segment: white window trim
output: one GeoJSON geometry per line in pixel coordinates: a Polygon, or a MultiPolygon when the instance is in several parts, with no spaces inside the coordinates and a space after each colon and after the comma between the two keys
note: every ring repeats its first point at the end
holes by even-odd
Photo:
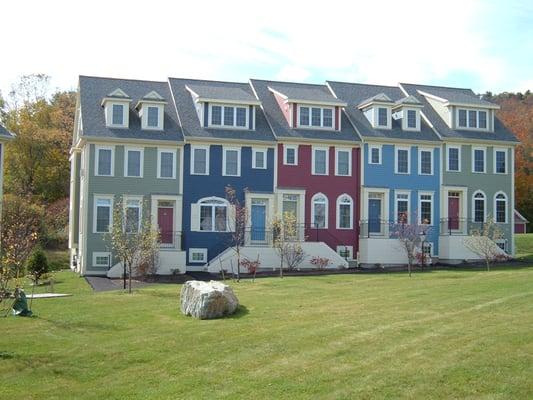
{"type": "Polygon", "coordinates": [[[486,147],[472,147],[471,155],[472,161],[471,159],[472,167],[472,173],[480,174],[481,173],[486,173],[487,169],[487,151],[486,147]],[[475,151],[477,150],[482,150],[483,152],[483,171],[475,171],[475,151]]]}
{"type": "Polygon", "coordinates": [[[176,179],[176,169],[177,155],[177,151],[176,149],[164,148],[158,148],[157,151],[157,178],[160,179],[176,179]],[[172,177],[162,177],[161,174],[161,153],[172,153],[173,155],[172,177]]]}
{"type": "Polygon", "coordinates": [[[299,165],[298,164],[298,145],[283,145],[284,151],[283,157],[283,161],[284,165],[295,166],[299,165]],[[287,149],[293,149],[295,154],[294,161],[295,161],[294,164],[291,164],[287,162],[287,149]]]}
{"type": "Polygon", "coordinates": [[[328,176],[329,174],[329,148],[327,147],[314,147],[313,145],[312,150],[312,175],[324,176],[328,176]],[[318,151],[324,151],[326,152],[325,167],[325,172],[324,174],[320,174],[315,171],[315,152],[318,151]]]}
{"type": "Polygon", "coordinates": [[[402,127],[403,130],[408,131],[420,131],[421,125],[421,123],[420,110],[413,108],[404,108],[402,111],[403,115],[402,122],[403,122],[402,127]],[[415,113],[415,127],[409,127],[408,124],[408,111],[414,111],[415,113]]]}
{"type": "Polygon", "coordinates": [[[235,217],[230,217],[231,208],[232,206],[226,199],[214,196],[210,196],[212,197],[207,197],[199,199],[195,204],[196,204],[198,208],[199,228],[197,232],[210,233],[218,233],[231,232],[230,223],[235,221],[231,219],[235,217]],[[221,201],[226,208],[226,231],[218,231],[214,229],[216,221],[214,212],[212,215],[213,221],[212,230],[201,230],[201,205],[208,205],[212,207],[212,205],[209,205],[209,202],[214,200],[215,201],[221,201]],[[207,204],[201,204],[205,202],[207,204]]]}
{"type": "Polygon", "coordinates": [[[369,145],[369,152],[368,163],[374,165],[381,165],[382,163],[382,146],[380,145],[369,145]],[[372,150],[374,149],[378,149],[379,155],[379,162],[377,163],[373,163],[372,160],[372,150]]]}
{"type": "Polygon", "coordinates": [[[113,101],[115,102],[108,102],[106,105],[106,117],[107,127],[114,128],[129,128],[129,102],[113,101]],[[123,124],[113,124],[113,105],[119,105],[123,106],[123,124]]]}
{"type": "Polygon", "coordinates": [[[379,106],[375,106],[374,111],[374,120],[375,122],[374,127],[376,128],[387,129],[391,129],[392,127],[391,108],[380,105],[379,106]],[[387,124],[385,125],[380,125],[379,122],[379,109],[381,108],[386,109],[387,113],[387,124]]]}
{"type": "Polygon", "coordinates": [[[252,148],[252,168],[255,169],[267,169],[268,159],[267,161],[268,149],[264,149],[252,148]],[[256,164],[256,154],[258,153],[263,153],[264,157],[264,163],[263,167],[257,167],[256,164]]]}
{"type": "Polygon", "coordinates": [[[138,232],[140,231],[143,215],[143,201],[144,199],[142,195],[127,195],[123,196],[123,220],[125,223],[126,219],[126,212],[128,207],[127,202],[130,201],[134,201],[138,202],[139,213],[139,217],[137,231],[138,232]]]}
{"type": "Polygon", "coordinates": [[[207,263],[207,248],[189,248],[189,263],[196,263],[194,264],[201,263],[207,263]],[[205,258],[201,261],[195,260],[194,261],[192,256],[193,254],[194,253],[199,253],[203,254],[203,258],[205,258]]]}
{"type": "Polygon", "coordinates": [[[349,230],[353,229],[354,211],[354,201],[352,197],[346,193],[344,193],[337,197],[336,202],[336,229],[343,230],[349,230]],[[346,196],[351,199],[349,200],[351,201],[350,206],[350,226],[346,228],[346,227],[341,228],[340,225],[340,202],[341,198],[346,196]]]}
{"type": "Polygon", "coordinates": [[[409,147],[401,147],[396,146],[395,149],[395,161],[394,159],[395,167],[394,165],[395,170],[395,174],[405,175],[409,175],[411,172],[411,148],[409,147]],[[406,150],[408,155],[407,161],[408,163],[408,171],[406,172],[399,172],[398,169],[398,152],[401,150],[406,150]]]}
{"type": "Polygon", "coordinates": [[[113,218],[114,200],[114,196],[112,195],[99,195],[95,194],[93,197],[93,233],[97,234],[108,233],[109,233],[113,224],[113,218]],[[99,199],[108,200],[110,200],[110,211],[109,226],[109,230],[107,231],[103,231],[101,232],[97,231],[97,202],[99,199]]]}
{"type": "Polygon", "coordinates": [[[434,174],[434,150],[435,149],[431,148],[418,147],[418,173],[419,175],[430,176],[434,174]],[[428,152],[430,153],[431,157],[431,172],[429,173],[422,173],[422,161],[421,156],[423,151],[428,152]]]}
{"type": "Polygon", "coordinates": [[[352,149],[350,148],[345,148],[339,147],[341,148],[335,148],[335,175],[338,176],[352,176],[352,149]],[[338,162],[339,158],[338,156],[339,152],[347,152],[348,154],[348,174],[340,174],[338,170],[338,162]]]}
{"type": "Polygon", "coordinates": [[[92,267],[109,267],[111,266],[109,262],[111,257],[111,253],[109,252],[93,252],[92,255],[92,267]],[[108,257],[108,264],[104,265],[100,264],[97,264],[96,259],[99,257],[108,257]]]}
{"type": "Polygon", "coordinates": [[[461,146],[447,146],[446,149],[446,172],[453,172],[451,173],[461,172],[461,146]],[[449,150],[452,149],[457,149],[458,151],[458,170],[450,170],[449,165],[449,150]]]}
{"type": "Polygon", "coordinates": [[[508,214],[509,214],[508,208],[509,202],[508,197],[506,193],[502,191],[498,191],[494,196],[493,202],[494,218],[494,222],[500,224],[508,224],[509,218],[508,214]],[[497,201],[505,201],[505,221],[503,222],[497,222],[497,209],[496,204],[497,206],[497,201]],[[506,198],[504,199],[497,199],[498,194],[499,195],[501,194],[506,198]]]}
{"type": "Polygon", "coordinates": [[[144,167],[144,148],[137,147],[133,147],[125,146],[124,149],[124,177],[141,178],[143,177],[144,167]],[[128,175],[128,169],[129,151],[139,151],[140,153],[140,175],[138,176],[132,176],[128,175]]]}
{"type": "MultiPolygon", "coordinates": [[[[395,190],[394,193],[394,219],[395,223],[399,223],[398,216],[398,195],[406,195],[408,196],[407,201],[407,223],[412,220],[411,219],[411,191],[407,190],[395,190]]],[[[401,199],[404,200],[406,199],[401,199]]]]}
{"type": "Polygon", "coordinates": [[[491,114],[488,109],[467,108],[463,107],[456,107],[456,125],[457,129],[463,130],[482,131],[489,131],[489,118],[491,118],[491,114]],[[476,127],[469,127],[469,111],[476,111],[476,127]],[[479,112],[486,112],[486,128],[479,128],[479,112]],[[465,110],[467,114],[466,117],[466,126],[459,126],[459,114],[460,110],[465,110]]]}
{"type": "Polygon", "coordinates": [[[476,223],[480,223],[481,222],[475,220],[475,203],[476,199],[475,197],[478,193],[483,195],[484,207],[483,223],[486,223],[487,213],[487,197],[484,191],[480,190],[476,190],[472,195],[471,212],[471,216],[472,222],[476,223]]]}
{"type": "MultiPolygon", "coordinates": [[[[418,224],[422,224],[421,211],[422,198],[421,200],[422,195],[430,195],[431,197],[431,211],[430,209],[431,217],[431,223],[427,225],[430,226],[434,226],[435,224],[435,218],[434,207],[435,199],[434,192],[430,191],[419,191],[418,194],[418,212],[417,214],[418,224]]],[[[425,202],[428,200],[424,200],[425,202]]]]}
{"type": "Polygon", "coordinates": [[[314,194],[311,199],[311,225],[312,229],[327,229],[329,225],[328,226],[329,214],[329,200],[327,196],[323,193],[319,192],[315,194],[314,194]],[[317,228],[314,222],[315,220],[315,210],[314,206],[315,198],[319,197],[320,196],[321,196],[325,198],[325,219],[324,228],[317,228]]]}
{"type": "Polygon", "coordinates": [[[503,175],[507,175],[509,170],[508,165],[508,150],[505,148],[498,147],[494,147],[493,150],[493,172],[494,174],[503,175]],[[497,161],[496,156],[497,152],[503,152],[505,155],[505,172],[497,172],[497,161]]]}
{"type": "Polygon", "coordinates": [[[115,154],[115,146],[109,146],[95,145],[95,170],[94,172],[95,176],[99,176],[112,177],[114,176],[115,154]],[[101,150],[110,150],[111,152],[111,168],[110,172],[112,172],[108,175],[104,174],[100,174],[98,173],[99,167],[99,151],[101,150]]]}
{"type": "Polygon", "coordinates": [[[223,147],[222,168],[222,176],[236,177],[240,177],[241,175],[241,148],[237,147],[223,147]],[[226,168],[226,153],[229,151],[236,151],[237,153],[237,174],[235,175],[231,175],[227,173],[226,168]]]}
{"type": "Polygon", "coordinates": [[[208,145],[205,146],[201,145],[191,145],[190,148],[190,175],[209,175],[210,170],[209,165],[210,167],[210,146],[208,145]],[[204,173],[199,173],[195,172],[194,168],[195,154],[195,150],[198,150],[197,149],[206,151],[206,172],[204,173]]]}
{"type": "Polygon", "coordinates": [[[303,104],[297,104],[297,128],[310,129],[331,130],[335,130],[335,123],[336,117],[335,107],[324,106],[303,104]],[[309,125],[300,125],[300,109],[303,108],[309,108],[309,125]],[[320,108],[320,126],[316,126],[312,125],[312,108],[320,108]],[[330,109],[332,112],[332,127],[324,126],[324,109],[330,109]]]}
{"type": "Polygon", "coordinates": [[[249,130],[249,106],[238,104],[209,103],[209,110],[208,127],[211,128],[228,129],[228,128],[232,129],[249,130]],[[221,124],[219,125],[212,123],[212,107],[214,106],[221,107],[221,124]],[[224,123],[225,107],[233,107],[233,125],[225,125],[224,123]],[[245,112],[246,118],[245,126],[237,126],[237,108],[243,108],[247,111],[245,112]]]}

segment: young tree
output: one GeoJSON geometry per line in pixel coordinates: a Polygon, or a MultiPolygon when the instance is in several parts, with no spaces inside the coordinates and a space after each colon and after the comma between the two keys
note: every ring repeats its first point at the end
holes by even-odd
{"type": "Polygon", "coordinates": [[[290,270],[295,268],[304,260],[306,256],[300,243],[298,236],[298,229],[296,217],[293,213],[285,212],[282,217],[276,216],[273,219],[271,225],[271,229],[273,233],[273,246],[277,251],[280,258],[280,277],[283,278],[283,267],[285,263],[290,270]]]}
{"type": "Polygon", "coordinates": [[[428,234],[430,229],[426,223],[419,224],[416,215],[413,216],[415,222],[410,224],[407,218],[401,218],[399,222],[391,225],[391,236],[397,238],[400,246],[406,254],[408,262],[408,269],[409,277],[411,277],[413,264],[417,257],[417,250],[421,249],[423,254],[424,250],[422,247],[422,236],[428,234]]]}
{"type": "Polygon", "coordinates": [[[463,242],[465,247],[477,255],[485,261],[487,270],[490,271],[490,264],[502,256],[502,250],[496,245],[495,241],[502,238],[503,234],[497,225],[490,216],[489,216],[481,228],[472,230],[470,235],[465,238],[463,242]]]}
{"type": "MultiPolygon", "coordinates": [[[[231,226],[232,232],[230,238],[230,247],[235,251],[237,259],[237,281],[240,281],[241,255],[241,249],[245,242],[246,229],[248,224],[249,214],[245,205],[241,203],[237,196],[236,191],[230,184],[225,189],[226,198],[232,208],[232,212],[234,215],[229,219],[229,223],[234,225],[231,226]]],[[[244,189],[245,194],[248,189],[244,189]]]]}
{"type": "Polygon", "coordinates": [[[241,262],[242,266],[246,269],[249,274],[252,274],[252,282],[254,282],[258,268],[260,267],[259,255],[258,255],[256,260],[243,259],[241,262]]]}
{"type": "Polygon", "coordinates": [[[40,279],[46,274],[50,271],[49,263],[45,254],[39,246],[32,254],[27,263],[27,271],[35,285],[38,285],[40,279]]]}
{"type": "Polygon", "coordinates": [[[108,243],[110,247],[127,270],[128,280],[128,292],[131,293],[132,287],[132,276],[137,273],[137,269],[145,263],[154,263],[153,256],[159,250],[159,232],[153,228],[149,211],[144,201],[138,209],[130,209],[124,203],[123,198],[119,198],[115,203],[113,210],[113,224],[110,228],[110,232],[105,235],[105,239],[108,243]],[[138,213],[142,209],[142,216],[138,213]]]}

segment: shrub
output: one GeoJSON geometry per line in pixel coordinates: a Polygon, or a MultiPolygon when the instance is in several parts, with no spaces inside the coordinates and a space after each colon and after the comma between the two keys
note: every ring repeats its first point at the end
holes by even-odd
{"type": "Polygon", "coordinates": [[[37,285],[42,276],[48,273],[50,269],[47,258],[41,248],[37,248],[30,257],[27,263],[27,269],[29,274],[36,285],[37,285]]]}
{"type": "Polygon", "coordinates": [[[252,280],[255,280],[255,277],[258,269],[261,263],[260,264],[259,257],[256,261],[248,260],[250,259],[245,259],[241,260],[241,265],[246,269],[249,274],[252,274],[252,280]]]}
{"type": "Polygon", "coordinates": [[[325,257],[315,256],[311,258],[310,263],[320,270],[325,270],[327,266],[331,263],[330,259],[329,259],[325,257]]]}

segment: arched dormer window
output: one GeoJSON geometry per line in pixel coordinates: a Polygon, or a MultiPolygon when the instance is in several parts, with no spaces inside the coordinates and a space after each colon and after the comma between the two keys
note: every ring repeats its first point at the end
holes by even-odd
{"type": "Polygon", "coordinates": [[[476,191],[473,196],[472,212],[473,214],[473,221],[476,222],[482,223],[486,221],[486,198],[485,194],[481,191],[476,191]]]}
{"type": "Polygon", "coordinates": [[[495,196],[494,201],[494,207],[495,219],[496,223],[507,223],[507,198],[506,194],[502,192],[498,192],[495,196]]]}
{"type": "Polygon", "coordinates": [[[337,199],[337,229],[353,229],[353,200],[350,196],[346,194],[341,194],[337,199]]]}
{"type": "Polygon", "coordinates": [[[317,228],[322,229],[328,227],[328,200],[326,196],[321,193],[316,193],[312,198],[311,202],[312,206],[311,213],[311,223],[313,228],[317,228]]]}

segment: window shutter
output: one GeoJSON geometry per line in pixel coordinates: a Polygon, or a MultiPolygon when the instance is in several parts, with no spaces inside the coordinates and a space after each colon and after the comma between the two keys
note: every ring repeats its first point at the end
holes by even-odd
{"type": "Polygon", "coordinates": [[[235,206],[233,205],[228,205],[228,230],[231,232],[235,232],[236,223],[235,222],[236,215],[235,206]]]}
{"type": "Polygon", "coordinates": [[[191,231],[196,232],[196,231],[200,231],[200,221],[199,204],[195,203],[191,203],[191,222],[190,227],[191,225],[191,231]]]}

